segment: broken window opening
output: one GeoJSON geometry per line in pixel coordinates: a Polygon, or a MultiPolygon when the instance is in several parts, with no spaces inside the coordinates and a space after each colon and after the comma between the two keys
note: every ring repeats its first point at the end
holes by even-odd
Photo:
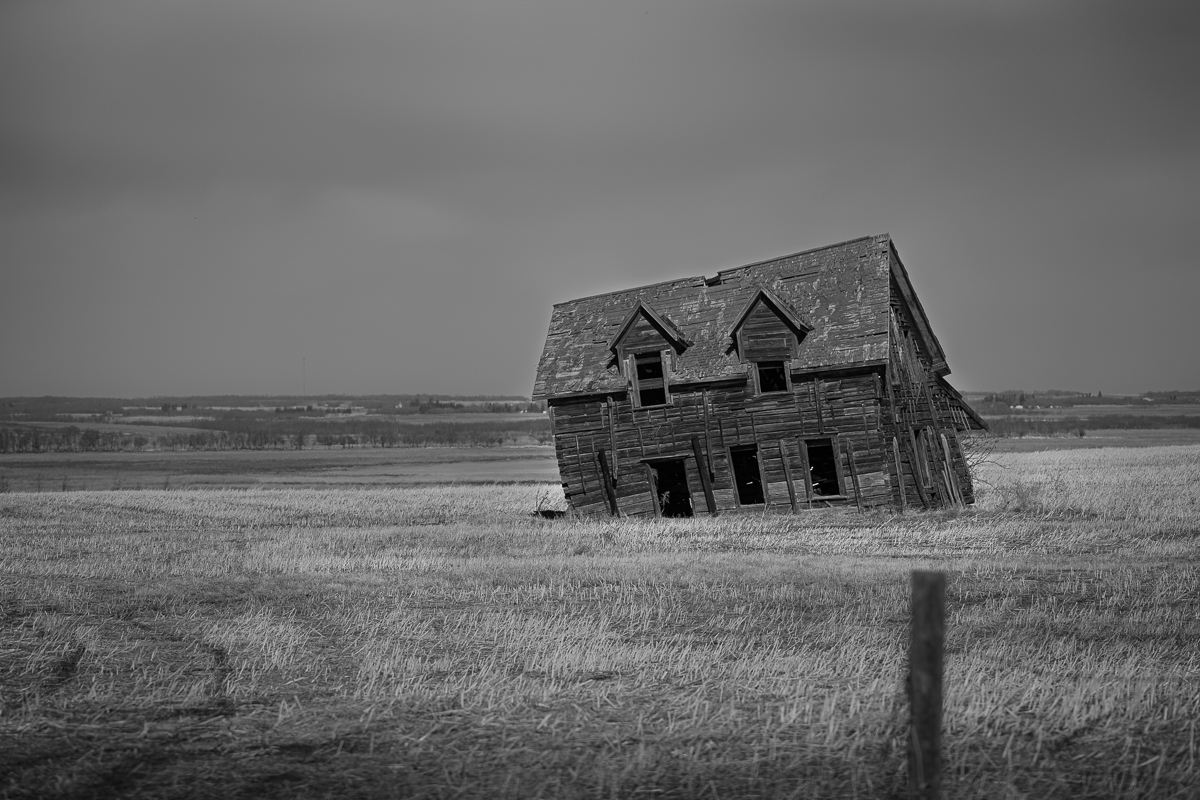
{"type": "Polygon", "coordinates": [[[739,504],[743,506],[761,504],[765,502],[762,480],[758,459],[758,449],[756,445],[730,448],[731,466],[739,504]]]}
{"type": "Polygon", "coordinates": [[[648,406],[663,405],[667,404],[666,382],[662,354],[657,352],[639,354],[635,355],[635,373],[639,406],[644,407],[648,406]]]}
{"type": "Polygon", "coordinates": [[[843,494],[840,486],[836,459],[837,455],[831,438],[808,440],[807,445],[811,482],[814,496],[838,496],[843,494]]]}
{"type": "Polygon", "coordinates": [[[784,361],[761,361],[756,363],[759,393],[785,392],[789,390],[786,365],[784,361]]]}

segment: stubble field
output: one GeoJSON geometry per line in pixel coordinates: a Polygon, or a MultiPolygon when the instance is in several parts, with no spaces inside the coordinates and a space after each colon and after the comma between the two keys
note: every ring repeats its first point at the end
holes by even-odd
{"type": "Polygon", "coordinates": [[[1194,797],[1200,790],[1196,721],[1200,716],[1200,446],[1005,454],[981,472],[980,506],[967,512],[895,515],[826,511],[671,521],[542,519],[531,512],[563,503],[552,484],[377,489],[134,490],[0,494],[0,795],[11,797],[642,797],[874,797],[903,795],[908,572],[931,567],[949,572],[945,728],[946,797],[1194,797]]]}

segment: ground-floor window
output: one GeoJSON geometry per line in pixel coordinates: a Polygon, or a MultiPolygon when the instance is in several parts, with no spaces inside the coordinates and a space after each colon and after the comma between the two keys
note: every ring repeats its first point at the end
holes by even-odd
{"type": "Polygon", "coordinates": [[[756,445],[730,448],[731,466],[739,504],[746,505],[763,504],[765,501],[761,473],[758,460],[758,449],[756,445]]]}

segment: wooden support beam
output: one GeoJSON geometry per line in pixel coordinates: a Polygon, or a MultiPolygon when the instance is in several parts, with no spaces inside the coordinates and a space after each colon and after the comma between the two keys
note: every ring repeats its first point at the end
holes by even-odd
{"type": "Polygon", "coordinates": [[[902,513],[907,510],[906,487],[903,472],[903,464],[901,458],[898,438],[894,436],[892,439],[892,448],[895,465],[900,498],[900,509],[902,513]]]}
{"type": "Polygon", "coordinates": [[[862,500],[862,495],[852,446],[848,440],[845,444],[845,449],[850,469],[855,496],[856,506],[860,514],[864,511],[862,500]]]}
{"type": "Polygon", "coordinates": [[[760,476],[760,482],[762,487],[764,500],[764,508],[769,508],[771,501],[763,451],[763,448],[760,444],[756,449],[756,457],[759,468],[760,476]]]}
{"type": "Polygon", "coordinates": [[[965,502],[962,496],[959,486],[956,473],[953,466],[953,460],[946,434],[942,433],[939,437],[945,458],[945,464],[948,480],[950,484],[950,489],[954,497],[955,503],[960,507],[965,507],[965,502]]]}
{"type": "Polygon", "coordinates": [[[908,768],[909,797],[925,800],[939,800],[941,793],[941,723],[942,719],[945,618],[945,576],[943,572],[913,571],[911,578],[911,626],[908,686],[910,710],[908,768]]]}
{"type": "Polygon", "coordinates": [[[954,503],[939,446],[934,429],[926,426],[924,440],[929,457],[932,484],[939,501],[939,507],[944,508],[954,503]]]}
{"type": "Polygon", "coordinates": [[[791,469],[787,452],[785,440],[780,439],[778,443],[786,482],[788,490],[791,510],[794,515],[797,511],[797,499],[791,469]]]}
{"type": "Polygon", "coordinates": [[[576,460],[576,465],[579,475],[582,493],[586,496],[587,490],[587,485],[583,468],[578,436],[574,436],[574,445],[576,460]]]}
{"type": "Polygon", "coordinates": [[[905,448],[908,452],[910,462],[914,475],[918,495],[924,509],[929,510],[931,506],[931,502],[924,484],[923,469],[919,460],[920,454],[916,444],[915,433],[911,427],[905,440],[905,448]]]}
{"type": "Polygon", "coordinates": [[[661,518],[662,514],[658,495],[657,486],[654,469],[650,464],[644,464],[650,489],[650,493],[655,519],[661,518]]]}
{"type": "Polygon", "coordinates": [[[815,378],[812,384],[818,423],[818,433],[824,434],[823,406],[821,394],[821,382],[819,378],[815,378]]]}
{"type": "Polygon", "coordinates": [[[706,458],[705,467],[707,471],[710,484],[715,478],[712,465],[709,402],[708,392],[706,388],[702,393],[706,458]]]}
{"type": "Polygon", "coordinates": [[[719,515],[712,487],[709,470],[707,466],[705,454],[702,450],[699,437],[694,435],[691,440],[703,491],[705,498],[708,513],[713,516],[719,515]]]}
{"type": "Polygon", "coordinates": [[[617,499],[610,475],[605,450],[599,449],[596,454],[599,465],[603,487],[610,509],[611,516],[619,516],[619,512],[617,499]]]}
{"type": "Polygon", "coordinates": [[[798,441],[805,487],[806,501],[810,511],[812,507],[813,491],[811,469],[806,442],[802,440],[798,441]]]}
{"type": "Polygon", "coordinates": [[[610,448],[612,455],[612,480],[615,486],[619,481],[619,461],[616,446],[615,419],[615,409],[612,397],[610,395],[607,399],[607,408],[609,428],[610,448]]]}
{"type": "Polygon", "coordinates": [[[847,496],[847,485],[845,471],[842,463],[843,441],[838,434],[832,434],[831,441],[834,463],[838,479],[839,493],[843,496],[847,496]]]}

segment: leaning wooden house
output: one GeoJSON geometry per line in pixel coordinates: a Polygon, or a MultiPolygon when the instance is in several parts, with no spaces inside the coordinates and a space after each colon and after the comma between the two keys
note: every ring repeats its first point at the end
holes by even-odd
{"type": "Polygon", "coordinates": [[[562,483],[572,508],[583,513],[678,516],[772,506],[794,510],[833,505],[933,508],[973,502],[972,482],[958,435],[986,426],[945,379],[950,368],[889,235],[865,238],[719,272],[715,277],[682,279],[556,304],[537,372],[534,398],[547,400],[562,483]]]}

